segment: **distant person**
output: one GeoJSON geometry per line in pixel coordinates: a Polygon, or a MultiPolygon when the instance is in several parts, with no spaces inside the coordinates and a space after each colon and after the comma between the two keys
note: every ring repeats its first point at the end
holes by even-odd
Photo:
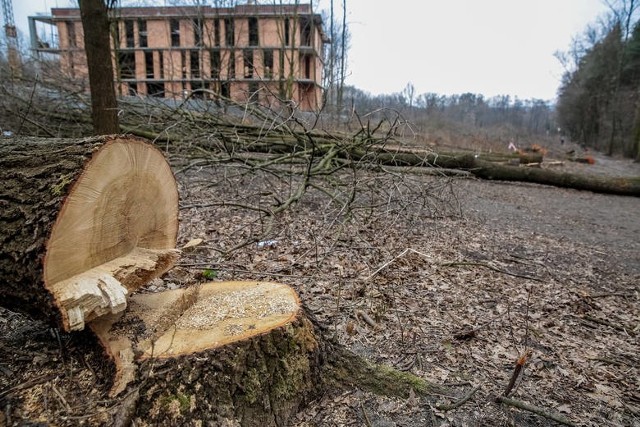
{"type": "Polygon", "coordinates": [[[563,144],[564,146],[565,140],[565,138],[563,137],[561,137],[560,141],[562,146],[563,144]]]}

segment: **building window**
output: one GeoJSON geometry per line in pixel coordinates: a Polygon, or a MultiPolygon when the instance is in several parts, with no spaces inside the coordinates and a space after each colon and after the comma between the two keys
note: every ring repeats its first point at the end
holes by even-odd
{"type": "Polygon", "coordinates": [[[254,71],[253,56],[253,50],[249,49],[245,49],[243,52],[244,74],[244,78],[253,78],[254,71]]]}
{"type": "Polygon", "coordinates": [[[165,91],[164,86],[164,82],[160,81],[155,81],[153,82],[147,82],[147,95],[151,96],[152,97],[164,97],[164,93],[165,91]]]}
{"type": "Polygon", "coordinates": [[[303,55],[304,71],[304,78],[307,79],[311,79],[311,56],[309,55],[303,55]]]}
{"type": "Polygon", "coordinates": [[[259,44],[258,19],[254,17],[250,17],[248,20],[249,32],[249,45],[252,46],[258,46],[259,44]]]}
{"type": "Polygon", "coordinates": [[[284,42],[285,46],[289,46],[290,44],[290,22],[289,18],[285,18],[284,23],[284,42]]]}
{"type": "Polygon", "coordinates": [[[272,78],[273,76],[273,54],[274,56],[273,50],[263,50],[263,57],[264,77],[267,78],[272,78]]]}
{"type": "Polygon", "coordinates": [[[230,98],[230,85],[228,81],[222,81],[221,84],[220,89],[220,93],[222,97],[226,98],[230,98]]]}
{"type": "Polygon", "coordinates": [[[146,78],[154,78],[154,69],[153,52],[151,51],[145,51],[144,54],[145,62],[146,74],[146,78]]]}
{"type": "Polygon", "coordinates": [[[125,20],[124,25],[125,23],[126,48],[127,47],[131,48],[135,47],[134,40],[134,21],[130,20],[125,20]]]}
{"type": "Polygon", "coordinates": [[[120,79],[135,79],[135,56],[134,52],[118,52],[118,59],[120,74],[120,79]]]}
{"type": "Polygon", "coordinates": [[[236,75],[235,53],[234,51],[229,51],[228,75],[227,78],[230,79],[235,79],[236,75]]]}
{"type": "Polygon", "coordinates": [[[76,37],[75,24],[74,22],[66,22],[66,27],[67,29],[69,46],[72,47],[76,47],[77,45],[76,37]]]}
{"type": "Polygon", "coordinates": [[[128,95],[131,96],[136,96],[137,94],[137,83],[135,82],[128,82],[127,85],[128,91],[128,95]]]}
{"type": "Polygon", "coordinates": [[[203,20],[199,18],[195,19],[193,23],[194,35],[195,46],[199,47],[203,45],[203,39],[204,29],[203,20]]]}
{"type": "Polygon", "coordinates": [[[200,68],[199,51],[197,50],[191,50],[190,53],[190,66],[191,78],[200,78],[201,76],[200,68]]]}
{"type": "Polygon", "coordinates": [[[195,82],[191,82],[191,98],[196,99],[204,99],[204,93],[205,85],[203,81],[193,81],[195,82]]]}
{"type": "Polygon", "coordinates": [[[257,81],[251,81],[253,82],[249,82],[249,86],[248,88],[249,92],[248,94],[248,98],[252,98],[255,101],[259,101],[259,85],[257,81]]]}
{"type": "Polygon", "coordinates": [[[139,43],[139,46],[144,48],[148,47],[147,36],[147,22],[144,20],[138,20],[139,43]]]}
{"type": "Polygon", "coordinates": [[[219,79],[220,77],[221,58],[220,51],[216,50],[210,52],[210,58],[211,78],[214,79],[219,79]]]}
{"type": "Polygon", "coordinates": [[[187,52],[183,50],[181,52],[181,59],[182,75],[181,73],[182,79],[186,79],[187,77],[187,52]]]}
{"type": "Polygon", "coordinates": [[[179,20],[175,19],[171,19],[170,22],[171,42],[171,46],[180,46],[180,29],[179,20]]]}
{"type": "Polygon", "coordinates": [[[302,19],[300,23],[301,27],[301,45],[304,46],[311,46],[311,21],[307,19],[302,19]]]}
{"type": "Polygon", "coordinates": [[[214,22],[214,46],[220,46],[220,21],[217,19],[215,19],[214,22]]]}
{"type": "Polygon", "coordinates": [[[225,45],[228,46],[234,46],[235,40],[234,27],[234,23],[233,19],[229,18],[225,18],[224,20],[225,32],[225,45]]]}
{"type": "Polygon", "coordinates": [[[159,78],[163,79],[164,77],[164,68],[163,57],[163,53],[162,51],[158,51],[159,69],[159,78]]]}

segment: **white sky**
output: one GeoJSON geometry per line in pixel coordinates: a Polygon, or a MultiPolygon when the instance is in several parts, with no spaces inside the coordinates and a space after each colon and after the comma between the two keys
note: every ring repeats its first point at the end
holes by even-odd
{"type": "MultiPolygon", "coordinates": [[[[389,2],[366,0],[347,0],[347,20],[352,34],[347,83],[374,94],[400,92],[409,81],[415,86],[416,94],[431,92],[448,95],[469,92],[490,96],[503,95],[551,100],[555,97],[563,71],[562,67],[553,55],[555,51],[567,49],[572,37],[582,32],[586,26],[607,10],[603,0],[396,0],[389,2]]],[[[16,25],[27,35],[27,16],[42,12],[49,12],[51,7],[67,7],[69,0],[13,0],[16,25]]],[[[329,0],[314,0],[317,9],[328,9],[329,0]]],[[[337,12],[341,9],[342,0],[334,0],[337,12]]]]}

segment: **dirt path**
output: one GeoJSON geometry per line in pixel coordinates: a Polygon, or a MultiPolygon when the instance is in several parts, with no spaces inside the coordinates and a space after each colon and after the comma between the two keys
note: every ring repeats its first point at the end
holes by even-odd
{"type": "Polygon", "coordinates": [[[497,231],[504,229],[518,229],[524,242],[537,234],[560,240],[566,240],[576,244],[590,246],[605,259],[613,265],[618,264],[630,272],[640,273],[640,198],[595,194],[595,193],[528,184],[496,182],[492,183],[468,180],[459,182],[459,194],[462,201],[464,211],[490,228],[497,231]]]}

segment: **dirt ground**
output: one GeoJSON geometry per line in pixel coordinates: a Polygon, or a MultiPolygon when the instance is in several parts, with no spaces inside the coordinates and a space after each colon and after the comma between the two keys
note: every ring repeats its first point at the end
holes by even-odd
{"type": "MultiPolygon", "coordinates": [[[[523,184],[478,181],[473,179],[363,171],[317,184],[328,192],[312,188],[299,204],[271,220],[239,205],[273,206],[297,188],[296,178],[281,179],[233,166],[190,168],[177,160],[175,166],[182,196],[180,246],[197,237],[205,243],[184,254],[177,268],[151,284],[145,292],[190,285],[204,273],[215,280],[276,280],[294,287],[309,310],[348,348],[376,363],[383,363],[450,387],[452,394],[405,398],[383,397],[359,390],[330,391],[298,415],[295,426],[535,426],[558,425],[543,416],[494,402],[508,385],[518,358],[530,350],[523,373],[510,396],[583,426],[640,426],[640,213],[640,199],[523,184]],[[471,396],[462,406],[448,410],[443,405],[457,402],[465,395],[471,396]],[[264,239],[228,251],[260,235],[264,239]],[[358,184],[358,193],[351,193],[349,182],[358,184]],[[373,326],[363,320],[362,312],[375,321],[373,326]]],[[[109,425],[116,403],[106,397],[109,372],[86,334],[65,335],[22,315],[0,307],[0,425],[109,425]]],[[[565,166],[587,173],[640,175],[640,165],[602,157],[594,166],[569,164],[565,166]]]]}

